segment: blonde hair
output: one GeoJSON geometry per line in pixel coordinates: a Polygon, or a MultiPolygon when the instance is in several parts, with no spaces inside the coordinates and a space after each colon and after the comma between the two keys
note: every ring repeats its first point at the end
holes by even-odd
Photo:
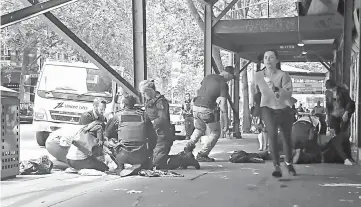
{"type": "Polygon", "coordinates": [[[148,89],[152,89],[155,90],[155,85],[153,80],[143,80],[145,81],[141,81],[139,85],[139,89],[142,93],[143,92],[148,89]]]}

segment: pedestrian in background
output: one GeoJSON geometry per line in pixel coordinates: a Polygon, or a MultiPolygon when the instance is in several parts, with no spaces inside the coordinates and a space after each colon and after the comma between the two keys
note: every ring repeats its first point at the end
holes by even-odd
{"type": "Polygon", "coordinates": [[[186,93],[185,96],[185,100],[182,106],[182,115],[184,119],[185,128],[186,134],[186,140],[189,140],[194,130],[194,125],[193,108],[192,110],[193,105],[190,93],[186,93]]]}

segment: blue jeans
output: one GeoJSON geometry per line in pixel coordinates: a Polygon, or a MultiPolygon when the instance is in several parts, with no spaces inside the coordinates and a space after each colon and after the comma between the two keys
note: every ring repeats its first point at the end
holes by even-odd
{"type": "Polygon", "coordinates": [[[262,107],[261,110],[262,115],[262,119],[265,125],[267,130],[267,134],[270,142],[270,150],[274,165],[276,166],[280,165],[280,159],[278,145],[278,128],[280,128],[283,134],[284,139],[283,142],[283,146],[286,158],[285,162],[292,163],[292,158],[293,150],[291,137],[292,135],[293,117],[292,113],[292,109],[288,107],[283,109],[279,109],[275,110],[268,107],[262,107]]]}
{"type": "Polygon", "coordinates": [[[220,136],[221,132],[220,122],[218,117],[217,116],[215,120],[207,120],[206,116],[207,117],[214,115],[214,110],[212,109],[205,108],[203,107],[193,106],[194,124],[195,129],[191,136],[190,140],[190,144],[194,145],[199,141],[200,137],[204,135],[207,129],[207,127],[210,133],[207,138],[205,143],[202,148],[199,154],[204,156],[208,156],[211,150],[213,149],[217,142],[220,136]]]}

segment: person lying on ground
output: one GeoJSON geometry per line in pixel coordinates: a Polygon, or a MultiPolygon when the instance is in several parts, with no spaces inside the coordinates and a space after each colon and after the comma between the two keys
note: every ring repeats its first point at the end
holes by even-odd
{"type": "MultiPolygon", "coordinates": [[[[334,129],[330,129],[330,133],[332,137],[325,146],[322,151],[322,158],[324,163],[342,163],[346,165],[353,165],[355,162],[353,158],[352,159],[351,147],[350,140],[349,142],[350,133],[346,131],[347,132],[341,132],[336,135],[335,131],[334,129]]],[[[332,118],[331,121],[332,123],[332,118]]]]}
{"type": "Polygon", "coordinates": [[[292,133],[292,139],[294,151],[293,158],[293,163],[298,164],[302,164],[321,163],[321,151],[320,147],[318,143],[318,138],[320,134],[320,123],[317,117],[313,116],[303,116],[293,124],[292,133]]]}

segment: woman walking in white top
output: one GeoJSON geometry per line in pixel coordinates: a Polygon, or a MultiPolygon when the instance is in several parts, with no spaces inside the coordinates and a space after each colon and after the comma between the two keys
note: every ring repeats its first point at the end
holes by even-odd
{"type": "Polygon", "coordinates": [[[284,136],[284,150],[286,158],[285,161],[287,169],[291,175],[295,176],[296,172],[292,164],[292,152],[293,154],[291,136],[293,120],[291,105],[292,106],[291,98],[293,89],[292,85],[292,81],[288,73],[280,70],[280,63],[277,51],[270,50],[263,53],[263,62],[266,66],[265,70],[262,70],[255,73],[253,81],[253,86],[257,85],[261,93],[261,117],[267,129],[267,133],[270,143],[270,149],[275,169],[272,175],[275,177],[282,177],[282,172],[280,166],[280,161],[278,145],[278,128],[280,128],[284,136]]]}

